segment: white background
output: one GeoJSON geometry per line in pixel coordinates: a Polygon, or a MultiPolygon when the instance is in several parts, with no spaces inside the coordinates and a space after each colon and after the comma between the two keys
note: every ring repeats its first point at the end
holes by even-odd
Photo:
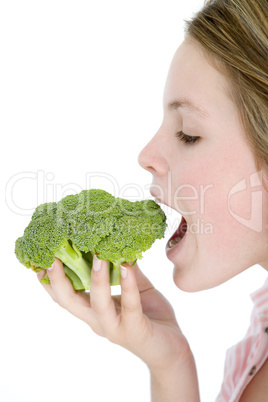
{"type": "MultiPolygon", "coordinates": [[[[0,4],[0,23],[1,169],[1,232],[2,258],[0,302],[1,326],[0,341],[0,401],[5,402],[112,401],[123,402],[150,401],[149,374],[144,363],[128,352],[93,334],[89,328],[56,305],[38,283],[35,274],[25,269],[14,257],[14,241],[21,236],[34,208],[41,202],[59,200],[63,196],[91,186],[104,189],[124,197],[147,198],[149,194],[150,175],[139,167],[137,160],[138,153],[156,131],[162,119],[162,92],[169,64],[177,47],[183,39],[183,21],[200,8],[202,0],[177,1],[173,0],[97,1],[65,0],[21,1],[5,0],[0,4]]],[[[165,256],[165,243],[171,233],[167,230],[167,239],[157,242],[140,263],[143,270],[172,303],[176,311],[178,320],[191,345],[196,358],[202,401],[209,402],[214,400],[220,388],[226,349],[239,340],[246,331],[252,306],[249,294],[263,283],[266,273],[259,267],[255,267],[217,288],[194,294],[187,294],[176,288],[172,280],[172,266],[165,256]]],[[[181,218],[167,210],[170,225],[181,218]]]]}

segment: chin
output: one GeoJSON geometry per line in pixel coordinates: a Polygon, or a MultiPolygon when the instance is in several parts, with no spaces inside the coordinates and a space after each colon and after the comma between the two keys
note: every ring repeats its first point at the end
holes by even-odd
{"type": "Polygon", "coordinates": [[[229,276],[224,278],[218,278],[218,280],[214,277],[207,278],[203,274],[200,278],[200,276],[192,273],[190,273],[190,269],[186,272],[182,272],[182,270],[176,266],[174,266],[173,271],[173,280],[176,286],[181,290],[188,293],[192,293],[207,290],[215,287],[225,282],[230,278],[229,276]]]}
{"type": "Polygon", "coordinates": [[[193,280],[193,278],[191,278],[191,275],[183,274],[179,268],[175,266],[174,265],[173,272],[173,280],[176,286],[181,290],[185,292],[191,293],[201,291],[199,290],[204,290],[204,288],[200,288],[200,283],[198,284],[199,286],[197,286],[196,280],[193,280]]]}
{"type": "Polygon", "coordinates": [[[218,263],[214,265],[210,265],[201,264],[197,267],[189,265],[185,270],[175,265],[173,269],[173,280],[176,286],[182,291],[190,293],[197,292],[210,289],[218,286],[226,282],[251,267],[255,263],[251,264],[247,263],[243,264],[236,264],[235,268],[234,270],[234,265],[233,261],[230,265],[226,264],[221,266],[220,267],[218,263]],[[207,268],[206,272],[202,271],[202,266],[207,268]],[[216,273],[215,266],[217,270],[217,275],[214,274],[216,273]]]}

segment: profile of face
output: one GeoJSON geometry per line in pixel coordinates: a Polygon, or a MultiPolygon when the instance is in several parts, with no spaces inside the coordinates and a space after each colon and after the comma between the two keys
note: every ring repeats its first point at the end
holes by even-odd
{"type": "Polygon", "coordinates": [[[159,130],[139,155],[139,164],[153,175],[151,194],[161,202],[173,208],[182,215],[181,224],[167,245],[167,256],[174,265],[174,282],[181,289],[187,291],[197,291],[217,286],[253,265],[258,263],[268,269],[268,195],[262,179],[262,171],[257,169],[252,151],[246,139],[245,133],[236,107],[230,94],[230,85],[228,79],[216,69],[203,53],[200,45],[187,38],[177,50],[172,61],[165,86],[163,101],[163,120],[159,130]]]}

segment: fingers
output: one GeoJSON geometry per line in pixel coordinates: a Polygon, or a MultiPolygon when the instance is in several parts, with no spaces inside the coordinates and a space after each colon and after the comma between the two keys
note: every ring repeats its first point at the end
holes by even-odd
{"type": "Polygon", "coordinates": [[[135,326],[139,326],[141,321],[143,320],[143,314],[140,296],[140,290],[138,286],[136,276],[136,272],[139,276],[140,282],[141,287],[148,286],[150,282],[148,284],[143,277],[139,272],[138,266],[135,271],[133,268],[126,264],[121,267],[121,313],[123,322],[130,328],[132,328],[135,326]]]}
{"type": "Polygon", "coordinates": [[[41,271],[37,273],[37,277],[39,281],[46,275],[46,270],[44,269],[42,270],[41,271]]]}
{"type": "MultiPolygon", "coordinates": [[[[47,269],[47,273],[50,280],[50,285],[42,284],[45,289],[50,295],[54,301],[74,315],[85,322],[91,325],[93,321],[93,317],[91,311],[89,298],[85,294],[75,291],[69,279],[65,274],[64,270],[63,265],[59,259],[55,258],[55,261],[50,269],[47,269]]],[[[42,277],[41,273],[38,273],[38,279],[40,280],[42,277]]]]}
{"type": "MultiPolygon", "coordinates": [[[[139,289],[137,285],[136,272],[133,268],[126,264],[121,269],[121,313],[117,312],[115,303],[111,296],[111,290],[109,280],[109,276],[108,263],[94,258],[93,263],[93,268],[91,274],[91,285],[90,294],[91,306],[97,318],[101,330],[101,334],[105,336],[111,341],[125,346],[134,339],[137,340],[137,331],[145,327],[145,318],[143,314],[139,289]]],[[[140,278],[141,285],[144,289],[153,286],[141,273],[140,278]]]]}
{"type": "Polygon", "coordinates": [[[39,281],[43,287],[50,295],[54,300],[53,290],[52,292],[51,284],[45,284],[41,282],[40,282],[43,277],[47,274],[47,270],[43,270],[37,273],[37,277],[39,281]]]}
{"type": "Polygon", "coordinates": [[[75,291],[70,281],[66,276],[64,270],[62,262],[56,258],[51,268],[50,267],[47,271],[50,282],[51,289],[54,296],[53,299],[61,305],[64,306],[68,300],[68,299],[73,297],[76,292],[75,291]]]}
{"type": "Polygon", "coordinates": [[[109,328],[110,332],[118,322],[118,317],[113,300],[111,297],[111,289],[109,281],[109,272],[108,265],[107,261],[102,261],[94,257],[93,262],[93,268],[91,274],[91,282],[90,293],[91,307],[92,309],[98,317],[99,321],[106,332],[107,332],[109,328]]]}
{"type": "Polygon", "coordinates": [[[61,295],[63,292],[61,288],[63,282],[63,286],[68,288],[68,293],[72,292],[73,294],[73,287],[71,290],[69,286],[70,281],[67,278],[64,271],[61,261],[56,258],[55,259],[55,260],[51,267],[46,270],[43,270],[36,274],[39,281],[47,274],[49,278],[50,282],[49,284],[41,283],[45,290],[50,294],[54,301],[58,302],[58,300],[62,299],[61,295]]]}
{"type": "MultiPolygon", "coordinates": [[[[123,345],[127,345],[131,340],[136,342],[140,329],[146,327],[147,322],[143,312],[140,293],[153,288],[151,282],[142,274],[137,265],[133,268],[126,264],[121,269],[121,309],[116,308],[116,304],[111,296],[111,289],[109,281],[109,267],[107,262],[99,260],[95,257],[93,261],[93,268],[91,272],[91,283],[90,294],[77,292],[73,288],[72,284],[65,274],[62,262],[56,258],[51,269],[46,270],[50,281],[49,285],[42,284],[56,303],[84,321],[98,334],[106,337],[113,342],[123,345]]],[[[39,281],[46,271],[44,271],[38,274],[39,281]]]]}

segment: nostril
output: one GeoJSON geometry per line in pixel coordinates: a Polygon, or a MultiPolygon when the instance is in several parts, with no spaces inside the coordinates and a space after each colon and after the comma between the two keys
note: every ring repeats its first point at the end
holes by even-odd
{"type": "Polygon", "coordinates": [[[156,172],[156,169],[149,163],[149,159],[146,155],[146,154],[143,149],[138,157],[138,162],[142,168],[152,173],[156,172]]]}
{"type": "Polygon", "coordinates": [[[151,173],[155,173],[157,170],[155,166],[155,155],[152,154],[152,150],[150,149],[149,151],[148,145],[144,148],[143,148],[138,157],[138,162],[142,168],[150,172],[151,173]]]}
{"type": "Polygon", "coordinates": [[[155,168],[151,166],[148,166],[144,168],[151,173],[156,173],[156,169],[155,168]]]}

